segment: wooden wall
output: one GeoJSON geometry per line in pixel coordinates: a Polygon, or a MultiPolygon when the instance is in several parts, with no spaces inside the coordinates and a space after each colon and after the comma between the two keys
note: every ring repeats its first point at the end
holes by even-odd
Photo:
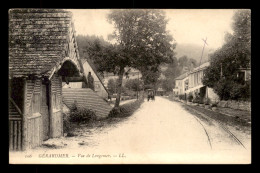
{"type": "Polygon", "coordinates": [[[51,113],[51,137],[59,137],[63,135],[63,126],[62,107],[62,78],[55,73],[51,79],[51,108],[52,112],[51,113]]]}
{"type": "Polygon", "coordinates": [[[31,149],[41,145],[46,137],[43,133],[43,112],[50,114],[50,121],[46,123],[44,128],[50,127],[50,133],[49,137],[59,137],[63,135],[63,128],[62,105],[62,78],[55,73],[52,78],[50,82],[50,91],[49,95],[50,103],[50,113],[46,110],[42,111],[43,107],[42,104],[44,96],[42,95],[44,94],[43,89],[47,86],[43,86],[41,79],[30,80],[26,80],[25,105],[24,118],[22,122],[22,118],[14,115],[19,113],[14,111],[13,107],[9,107],[9,146],[10,150],[21,150],[22,148],[27,149],[31,149]],[[23,130],[25,131],[25,135],[23,137],[23,130]],[[21,127],[25,125],[25,128],[21,127]],[[24,137],[24,143],[22,142],[23,140],[24,137]]]}
{"type": "Polygon", "coordinates": [[[26,116],[26,124],[27,128],[26,134],[27,140],[26,140],[28,148],[34,148],[41,145],[42,143],[42,128],[43,130],[42,123],[42,117],[40,113],[41,103],[41,82],[40,78],[35,80],[27,80],[27,85],[26,104],[27,113],[26,116]]]}
{"type": "Polygon", "coordinates": [[[13,104],[11,103],[9,103],[9,149],[12,150],[21,150],[22,148],[22,118],[20,114],[16,110],[13,104]]]}

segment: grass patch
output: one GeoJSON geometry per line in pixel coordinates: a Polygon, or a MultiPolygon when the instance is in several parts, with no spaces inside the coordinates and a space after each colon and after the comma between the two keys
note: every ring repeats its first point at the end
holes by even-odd
{"type": "Polygon", "coordinates": [[[140,97],[139,99],[133,102],[125,104],[121,106],[118,107],[120,108],[113,108],[110,112],[108,116],[109,118],[122,117],[127,117],[132,115],[140,106],[143,102],[144,101],[144,97],[140,97]]]}
{"type": "Polygon", "coordinates": [[[211,118],[212,118],[221,122],[228,125],[234,126],[238,126],[246,128],[250,127],[250,124],[246,123],[248,122],[236,116],[237,117],[228,116],[221,113],[212,111],[196,106],[182,105],[186,107],[191,107],[191,108],[196,110],[202,113],[203,113],[211,118]]]}
{"type": "Polygon", "coordinates": [[[67,133],[66,137],[72,137],[77,135],[73,133],[74,129],[82,124],[90,124],[94,123],[97,119],[95,112],[89,109],[80,108],[75,104],[73,104],[72,108],[71,108],[69,113],[63,113],[63,132],[66,133],[67,133]]]}

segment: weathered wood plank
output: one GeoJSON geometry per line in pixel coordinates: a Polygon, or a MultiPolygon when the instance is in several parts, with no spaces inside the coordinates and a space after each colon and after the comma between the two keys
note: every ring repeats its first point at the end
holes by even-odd
{"type": "Polygon", "coordinates": [[[9,121],[21,121],[23,119],[19,116],[20,117],[17,116],[15,117],[9,117],[9,121]]]}
{"type": "Polygon", "coordinates": [[[13,140],[14,146],[14,150],[17,150],[17,121],[13,121],[13,125],[14,123],[13,128],[13,133],[14,135],[13,140]]]}
{"type": "Polygon", "coordinates": [[[35,131],[36,129],[36,125],[35,120],[37,119],[34,119],[32,120],[33,124],[33,128],[32,126],[33,130],[34,133],[32,134],[33,138],[33,148],[35,148],[36,144],[36,139],[37,131],[35,131]]]}
{"type": "Polygon", "coordinates": [[[22,148],[22,133],[21,129],[22,125],[21,127],[21,121],[17,121],[18,123],[18,148],[16,148],[20,151],[22,148]]]}
{"type": "Polygon", "coordinates": [[[31,120],[28,119],[28,125],[29,129],[28,127],[28,132],[29,142],[28,140],[29,144],[29,148],[32,148],[32,131],[31,120]]]}
{"type": "Polygon", "coordinates": [[[42,116],[39,120],[39,130],[40,128],[39,133],[39,145],[41,145],[43,140],[42,135],[43,135],[43,131],[42,120],[42,116]]]}
{"type": "Polygon", "coordinates": [[[30,117],[28,117],[29,120],[37,118],[41,116],[41,114],[38,114],[34,115],[30,117]]]}
{"type": "Polygon", "coordinates": [[[48,86],[49,90],[48,96],[49,98],[49,108],[50,120],[49,118],[50,122],[49,121],[50,126],[49,137],[53,137],[53,124],[52,120],[53,116],[53,110],[52,95],[52,90],[53,92],[52,84],[53,82],[52,79],[48,86]]]}
{"type": "Polygon", "coordinates": [[[37,131],[38,131],[37,135],[38,133],[37,138],[37,144],[39,147],[40,143],[40,132],[41,134],[40,127],[40,119],[41,117],[37,119],[37,131]]]}
{"type": "Polygon", "coordinates": [[[9,121],[9,149],[12,150],[13,150],[13,121],[9,121]]]}
{"type": "Polygon", "coordinates": [[[38,137],[39,135],[38,122],[38,118],[36,118],[35,120],[34,118],[35,124],[35,147],[39,145],[39,141],[38,137]]]}
{"type": "Polygon", "coordinates": [[[22,149],[21,147],[22,150],[26,150],[27,146],[27,111],[28,113],[27,106],[27,81],[24,77],[23,82],[24,80],[23,97],[24,102],[23,109],[23,113],[24,115],[21,123],[22,133],[21,145],[22,149]]]}

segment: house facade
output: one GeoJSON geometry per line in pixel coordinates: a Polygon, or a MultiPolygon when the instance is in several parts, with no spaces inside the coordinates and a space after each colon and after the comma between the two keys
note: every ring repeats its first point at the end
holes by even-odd
{"type": "Polygon", "coordinates": [[[176,96],[185,94],[185,92],[188,88],[187,89],[188,83],[188,74],[187,72],[179,76],[175,79],[175,88],[173,90],[175,96],[176,94],[176,96]]]}
{"type": "Polygon", "coordinates": [[[193,95],[194,98],[196,94],[199,94],[201,98],[206,99],[204,98],[208,98],[212,101],[210,102],[216,102],[220,99],[219,98],[214,92],[213,89],[203,85],[202,80],[204,76],[205,69],[209,67],[210,66],[210,62],[206,62],[204,63],[198,67],[194,68],[193,70],[189,72],[188,77],[188,90],[185,91],[186,94],[191,95],[189,94],[193,95]]]}
{"type": "MultiPolygon", "coordinates": [[[[142,75],[140,71],[136,69],[132,68],[130,68],[126,67],[125,70],[128,74],[127,77],[125,74],[123,78],[122,84],[125,85],[125,84],[128,80],[135,79],[141,79],[142,75]]],[[[104,76],[104,84],[107,88],[108,82],[110,79],[117,80],[118,78],[118,76],[113,74],[114,73],[106,73],[105,71],[104,76]]]]}
{"type": "Polygon", "coordinates": [[[76,78],[81,81],[87,81],[84,74],[84,70],[79,57],[77,46],[75,43],[75,32],[71,13],[65,10],[43,9],[11,9],[9,12],[9,99],[9,150],[24,150],[34,148],[41,145],[43,141],[52,138],[63,136],[62,81],[70,81],[71,78],[76,78]]]}

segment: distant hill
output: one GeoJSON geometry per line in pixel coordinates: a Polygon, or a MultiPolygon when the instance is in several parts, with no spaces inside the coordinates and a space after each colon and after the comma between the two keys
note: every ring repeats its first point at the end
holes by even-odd
{"type": "MultiPolygon", "coordinates": [[[[176,57],[179,58],[185,55],[189,58],[192,58],[196,60],[198,64],[200,61],[201,55],[202,53],[203,45],[189,44],[177,44],[175,51],[177,52],[176,57]]],[[[213,49],[208,47],[209,46],[205,46],[204,53],[203,52],[202,62],[204,62],[208,60],[208,54],[213,52],[214,51],[213,49]]]]}

